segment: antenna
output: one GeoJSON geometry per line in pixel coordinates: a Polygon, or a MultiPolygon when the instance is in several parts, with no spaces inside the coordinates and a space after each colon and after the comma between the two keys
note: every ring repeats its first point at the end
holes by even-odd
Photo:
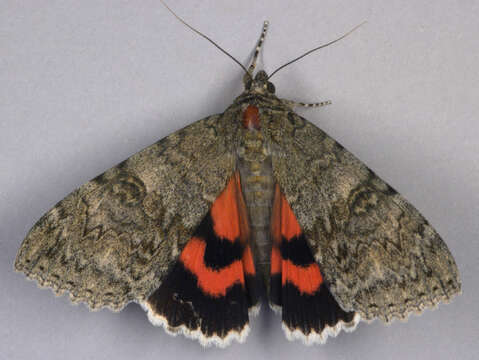
{"type": "Polygon", "coordinates": [[[299,60],[315,51],[333,44],[341,40],[356,30],[361,26],[365,24],[368,21],[364,21],[340,37],[336,39],[325,44],[319,46],[313,49],[308,51],[300,56],[284,64],[278,68],[269,75],[268,80],[275,74],[282,69],[291,64],[299,60]]]}
{"type": "Polygon", "coordinates": [[[235,62],[243,69],[245,73],[251,77],[247,70],[239,61],[226,51],[222,48],[210,38],[194,28],[187,23],[180,17],[162,0],[159,1],[167,8],[167,10],[170,12],[182,23],[196,33],[207,40],[220,50],[222,52],[229,57],[235,62]]]}

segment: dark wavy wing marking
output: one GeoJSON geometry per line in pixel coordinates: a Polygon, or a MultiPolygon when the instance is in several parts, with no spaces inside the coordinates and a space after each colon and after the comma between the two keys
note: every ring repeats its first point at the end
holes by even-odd
{"type": "Polygon", "coordinates": [[[426,307],[431,307],[442,301],[446,302],[460,291],[461,287],[457,268],[453,258],[444,242],[418,211],[399,194],[350,153],[321,130],[296,114],[292,113],[281,121],[282,135],[274,137],[277,147],[273,160],[273,172],[305,233],[333,295],[344,310],[358,312],[364,320],[371,320],[377,317],[387,322],[394,318],[405,318],[412,312],[420,312],[426,307]]]}
{"type": "Polygon", "coordinates": [[[57,295],[68,291],[73,302],[86,302],[92,310],[105,306],[118,311],[131,300],[143,301],[154,289],[158,288],[170,264],[174,262],[195,228],[207,212],[212,202],[224,187],[233,173],[234,161],[232,154],[230,121],[225,121],[221,115],[215,115],[194,123],[148,147],[75,190],[41,218],[30,231],[19,250],[15,264],[15,269],[38,281],[41,286],[51,287],[57,295]]]}

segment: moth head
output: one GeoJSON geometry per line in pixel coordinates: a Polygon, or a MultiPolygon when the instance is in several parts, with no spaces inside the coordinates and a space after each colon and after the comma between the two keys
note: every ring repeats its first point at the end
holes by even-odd
{"type": "Polygon", "coordinates": [[[244,83],[246,91],[254,92],[264,94],[275,94],[275,88],[274,84],[268,81],[268,76],[264,70],[259,70],[253,79],[250,75],[244,76],[244,83]]]}

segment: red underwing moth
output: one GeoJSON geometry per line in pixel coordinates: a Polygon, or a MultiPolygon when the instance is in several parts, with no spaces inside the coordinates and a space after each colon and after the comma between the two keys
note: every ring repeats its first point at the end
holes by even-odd
{"type": "Polygon", "coordinates": [[[411,314],[450,300],[461,288],[457,267],[445,243],[419,212],[399,194],[327,134],[292,110],[297,106],[321,106],[329,103],[304,104],[278,98],[270,78],[279,70],[323,45],[282,66],[269,75],[262,70],[253,75],[267,29],[266,22],[248,70],[233,58],[243,68],[245,89],[224,112],[198,121],[164,138],[103,173],[71,193],[43,216],[30,231],[18,252],[14,268],[60,295],[68,291],[72,302],[85,302],[92,311],[104,307],[117,311],[133,300],[145,308],[150,321],[172,334],[181,333],[206,345],[226,346],[233,340],[244,341],[249,330],[249,316],[259,310],[261,292],[267,294],[271,308],[281,313],[283,327],[288,339],[301,339],[307,344],[322,342],[343,330],[354,331],[359,321],[405,319],[411,314]]]}

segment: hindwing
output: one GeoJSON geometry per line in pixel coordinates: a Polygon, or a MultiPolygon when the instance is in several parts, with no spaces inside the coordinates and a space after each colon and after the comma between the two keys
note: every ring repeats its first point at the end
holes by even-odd
{"type": "Polygon", "coordinates": [[[452,256],[444,242],[433,228],[413,206],[365,165],[320,129],[291,111],[277,126],[282,129],[282,135],[274,139],[278,150],[273,156],[273,174],[294,213],[325,279],[334,298],[345,311],[355,311],[365,320],[379,318],[387,322],[395,318],[405,318],[412,312],[420,312],[426,307],[432,307],[441,301],[448,302],[461,288],[457,267],[452,256]]]}

